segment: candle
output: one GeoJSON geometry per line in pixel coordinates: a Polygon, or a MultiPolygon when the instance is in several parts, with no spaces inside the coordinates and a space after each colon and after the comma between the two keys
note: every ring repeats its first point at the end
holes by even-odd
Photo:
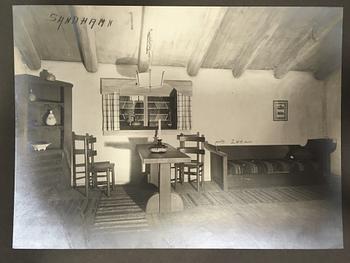
{"type": "Polygon", "coordinates": [[[158,119],[158,138],[161,138],[161,119],[158,119]]]}

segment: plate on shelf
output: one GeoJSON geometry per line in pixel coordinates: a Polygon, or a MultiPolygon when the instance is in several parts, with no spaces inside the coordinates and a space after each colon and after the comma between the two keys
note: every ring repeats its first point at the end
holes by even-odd
{"type": "Polygon", "coordinates": [[[47,148],[51,143],[41,142],[37,142],[39,143],[33,143],[31,144],[34,151],[45,151],[47,148]]]}

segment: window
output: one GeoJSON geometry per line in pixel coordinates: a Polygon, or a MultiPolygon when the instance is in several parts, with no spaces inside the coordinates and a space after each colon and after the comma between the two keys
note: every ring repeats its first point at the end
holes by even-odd
{"type": "Polygon", "coordinates": [[[152,130],[158,127],[158,120],[161,120],[162,129],[190,130],[192,121],[191,108],[192,83],[189,81],[169,81],[165,87],[153,90],[139,88],[135,86],[135,80],[125,79],[101,79],[102,106],[103,116],[103,130],[105,134],[112,133],[121,130],[152,130]],[[174,83],[177,85],[169,85],[174,83]]]}
{"type": "Polygon", "coordinates": [[[169,96],[120,96],[119,107],[120,115],[120,130],[147,129],[155,129],[158,125],[158,120],[161,119],[162,129],[176,129],[176,114],[175,101],[169,96]]]}

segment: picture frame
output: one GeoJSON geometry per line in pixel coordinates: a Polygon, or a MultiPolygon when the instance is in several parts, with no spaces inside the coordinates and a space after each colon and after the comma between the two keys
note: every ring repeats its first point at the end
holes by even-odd
{"type": "Polygon", "coordinates": [[[273,100],[273,121],[288,121],[288,100],[273,100]]]}

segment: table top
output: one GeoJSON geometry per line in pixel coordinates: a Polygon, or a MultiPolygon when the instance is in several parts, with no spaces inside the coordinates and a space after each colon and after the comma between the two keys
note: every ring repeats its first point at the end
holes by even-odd
{"type": "Polygon", "coordinates": [[[186,154],[181,152],[172,146],[168,144],[164,144],[168,147],[167,152],[163,153],[153,153],[148,149],[154,144],[138,144],[136,147],[142,162],[145,164],[166,163],[181,163],[190,162],[191,158],[187,155],[186,154]]]}

